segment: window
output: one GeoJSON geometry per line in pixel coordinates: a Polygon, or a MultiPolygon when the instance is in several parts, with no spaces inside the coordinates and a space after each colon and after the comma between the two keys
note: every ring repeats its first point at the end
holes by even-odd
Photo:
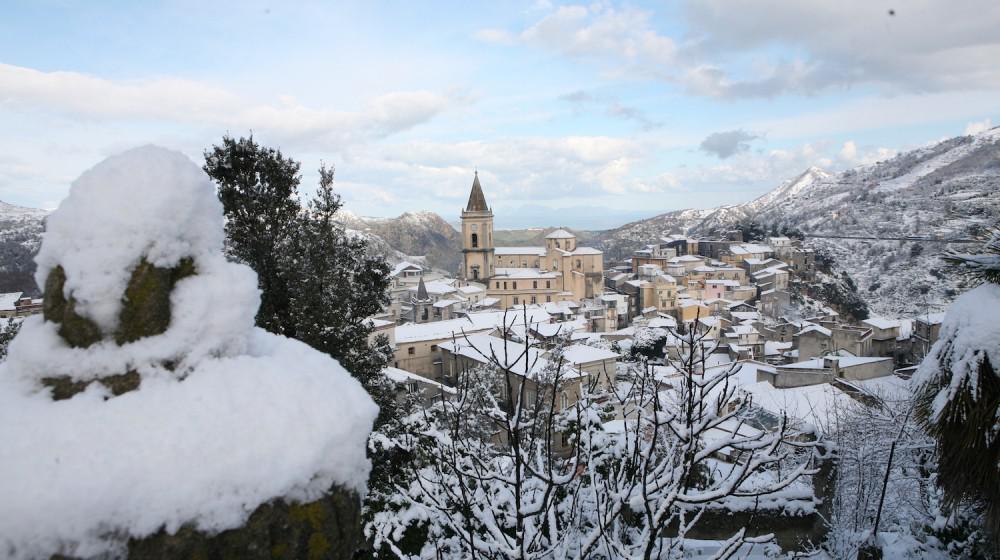
{"type": "Polygon", "coordinates": [[[416,393],[418,390],[418,384],[415,382],[411,382],[406,385],[406,387],[407,393],[412,394],[416,393]]]}
{"type": "Polygon", "coordinates": [[[472,279],[475,280],[479,279],[479,266],[473,266],[472,269],[472,279]]]}
{"type": "Polygon", "coordinates": [[[478,234],[472,232],[471,237],[471,244],[472,248],[477,248],[478,246],[478,234]]]}
{"type": "Polygon", "coordinates": [[[517,283],[515,282],[511,283],[513,284],[513,289],[517,290],[517,283]]]}
{"type": "Polygon", "coordinates": [[[537,303],[536,296],[531,296],[530,301],[531,304],[535,304],[537,303]]]}
{"type": "Polygon", "coordinates": [[[561,409],[564,410],[568,408],[569,406],[569,398],[567,394],[568,393],[563,392],[560,397],[561,405],[561,409]]]}
{"type": "Polygon", "coordinates": [[[513,301],[513,303],[515,306],[519,304],[519,298],[516,296],[514,296],[513,301]]]}
{"type": "Polygon", "coordinates": [[[553,258],[552,265],[553,270],[558,270],[558,260],[553,258]]]}
{"type": "Polygon", "coordinates": [[[546,298],[546,302],[551,302],[551,296],[547,295],[546,298]]]}
{"type": "Polygon", "coordinates": [[[546,288],[549,289],[551,288],[551,281],[546,281],[546,288]]]}
{"type": "Polygon", "coordinates": [[[576,268],[578,269],[583,268],[583,263],[580,259],[576,259],[576,268]]]}
{"type": "Polygon", "coordinates": [[[431,345],[430,350],[433,352],[438,350],[438,346],[436,345],[431,345]]]}
{"type": "Polygon", "coordinates": [[[507,288],[507,283],[505,280],[503,283],[503,289],[506,290],[507,288]]]}
{"type": "Polygon", "coordinates": [[[533,281],[533,289],[537,289],[538,287],[538,283],[537,281],[533,281]]]}
{"type": "Polygon", "coordinates": [[[411,347],[413,346],[407,348],[409,349],[407,351],[408,355],[414,355],[415,353],[415,347],[411,347]]]}
{"type": "Polygon", "coordinates": [[[500,282],[496,282],[496,289],[500,289],[500,282]]]}

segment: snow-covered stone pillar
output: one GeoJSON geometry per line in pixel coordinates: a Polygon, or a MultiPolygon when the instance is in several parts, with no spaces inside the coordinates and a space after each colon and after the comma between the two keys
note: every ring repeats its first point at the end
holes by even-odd
{"type": "Polygon", "coordinates": [[[44,289],[44,316],[27,318],[0,371],[0,497],[0,556],[15,558],[121,556],[136,558],[350,558],[361,544],[360,507],[370,467],[364,450],[378,409],[363,388],[335,360],[303,344],[253,327],[259,300],[256,275],[248,267],[224,260],[222,208],[209,177],[183,154],[150,146],[109,158],[77,179],[68,197],[49,218],[38,258],[37,280],[44,289]]]}

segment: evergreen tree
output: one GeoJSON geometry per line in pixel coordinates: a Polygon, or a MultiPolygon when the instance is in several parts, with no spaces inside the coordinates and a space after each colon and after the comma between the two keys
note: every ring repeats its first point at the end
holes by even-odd
{"type": "Polygon", "coordinates": [[[235,139],[226,135],[221,145],[215,145],[204,153],[205,161],[204,170],[218,185],[219,198],[223,205],[226,218],[227,251],[232,258],[247,264],[257,272],[262,296],[256,320],[258,326],[275,333],[295,337],[295,332],[291,312],[288,278],[282,265],[283,258],[288,252],[300,209],[297,193],[300,164],[289,158],[285,158],[279,150],[260,146],[252,137],[235,139]]]}
{"type": "Polygon", "coordinates": [[[1000,342],[1000,331],[995,320],[1000,311],[1000,230],[994,230],[982,251],[972,254],[948,253],[944,258],[981,281],[981,285],[959,297],[951,306],[942,325],[940,337],[918,369],[917,414],[937,444],[939,467],[939,482],[949,503],[957,507],[971,503],[985,513],[986,527],[1000,553],[1000,342]]]}
{"type": "Polygon", "coordinates": [[[350,234],[334,219],[342,204],[340,197],[333,191],[334,169],[321,166],[319,186],[307,209],[301,213],[291,245],[292,249],[284,265],[288,269],[284,275],[288,279],[292,322],[297,338],[313,347],[334,357],[362,383],[380,406],[382,420],[391,415],[395,404],[394,387],[389,384],[382,373],[392,356],[392,350],[386,337],[382,334],[369,344],[373,326],[367,318],[378,313],[388,304],[389,266],[382,256],[372,254],[364,237],[350,234]]]}

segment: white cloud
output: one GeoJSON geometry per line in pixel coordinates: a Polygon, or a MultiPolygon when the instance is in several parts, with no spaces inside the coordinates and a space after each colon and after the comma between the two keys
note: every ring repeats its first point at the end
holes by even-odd
{"type": "Polygon", "coordinates": [[[975,135],[990,129],[993,126],[990,118],[987,118],[981,121],[971,122],[966,125],[964,132],[965,135],[975,135]]]}
{"type": "Polygon", "coordinates": [[[762,119],[748,123],[748,127],[766,134],[769,139],[804,138],[818,137],[839,134],[856,134],[863,131],[922,124],[940,124],[990,113],[997,109],[997,91],[973,91],[969,92],[945,92],[856,98],[829,108],[819,109],[772,119],[762,119]]]}
{"type": "Polygon", "coordinates": [[[569,57],[599,61],[609,74],[620,75],[639,74],[662,77],[674,60],[677,48],[673,39],[655,31],[651,23],[652,13],[631,8],[616,9],[605,4],[596,3],[587,6],[579,5],[560,6],[533,24],[518,32],[490,29],[481,30],[475,36],[481,40],[492,43],[505,44],[519,43],[551,50],[569,57]]]}
{"type": "Polygon", "coordinates": [[[989,1],[944,2],[916,0],[897,7],[892,16],[884,5],[866,0],[845,0],[838,2],[803,2],[799,0],[688,0],[681,9],[687,27],[683,36],[672,37],[656,30],[651,13],[630,8],[616,8],[604,3],[560,6],[520,31],[484,30],[477,36],[492,43],[529,45],[600,64],[606,75],[655,78],[679,84],[687,93],[722,98],[771,97],[789,93],[806,94],[870,84],[887,93],[994,89],[1000,87],[1000,33],[1000,3],[989,1]]]}
{"type": "Polygon", "coordinates": [[[741,129],[731,130],[732,131],[718,132],[711,134],[702,140],[699,147],[701,150],[714,155],[721,159],[725,159],[739,153],[749,150],[750,142],[759,137],[741,129]]]}
{"type": "Polygon", "coordinates": [[[455,104],[457,100],[428,91],[394,92],[370,100],[357,112],[305,107],[289,95],[281,97],[276,104],[256,103],[222,88],[199,82],[174,78],[116,81],[73,72],[48,72],[0,63],[0,99],[11,105],[66,113],[93,119],[151,120],[214,125],[241,130],[251,129],[271,132],[289,140],[307,140],[335,147],[385,137],[426,122],[455,104]]]}

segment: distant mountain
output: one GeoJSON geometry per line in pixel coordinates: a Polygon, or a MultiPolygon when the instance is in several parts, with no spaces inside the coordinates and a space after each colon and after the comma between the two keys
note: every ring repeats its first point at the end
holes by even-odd
{"type": "Polygon", "coordinates": [[[35,264],[33,258],[39,247],[44,225],[44,219],[49,212],[43,210],[16,206],[0,201],[0,292],[4,293],[22,291],[36,296],[39,292],[34,280],[35,264]]]}
{"type": "MultiPolygon", "coordinates": [[[[1000,126],[974,136],[961,136],[901,154],[887,160],[834,174],[813,167],[751,202],[713,209],[672,212],[599,233],[596,240],[613,256],[626,256],[631,251],[668,233],[686,233],[696,236],[717,235],[739,223],[756,222],[767,229],[787,227],[816,235],[875,237],[969,238],[1000,220],[1000,126]]],[[[970,247],[965,245],[904,240],[881,241],[811,238],[806,243],[835,259],[834,268],[849,273],[874,314],[914,314],[941,307],[965,287],[965,279],[948,270],[938,257],[946,248],[970,247]]]]}
{"type": "Polygon", "coordinates": [[[362,217],[341,209],[340,218],[345,227],[364,233],[371,239],[377,251],[380,244],[386,245],[382,251],[392,263],[408,257],[424,257],[423,262],[428,266],[454,274],[458,269],[462,259],[461,235],[456,229],[434,212],[407,212],[395,218],[362,217]]]}

